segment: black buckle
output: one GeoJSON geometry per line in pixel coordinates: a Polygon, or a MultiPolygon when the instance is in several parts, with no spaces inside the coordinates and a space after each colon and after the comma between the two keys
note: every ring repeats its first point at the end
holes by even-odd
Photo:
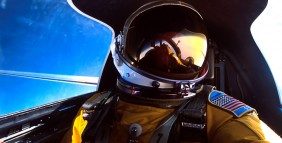
{"type": "Polygon", "coordinates": [[[96,111],[100,110],[103,106],[104,105],[108,102],[107,101],[111,96],[110,97],[111,93],[109,90],[108,92],[104,93],[99,93],[97,94],[101,94],[94,100],[90,102],[85,102],[82,106],[82,107],[84,110],[83,115],[83,119],[86,120],[90,120],[92,118],[94,111],[96,111]]]}
{"type": "Polygon", "coordinates": [[[179,118],[180,126],[180,136],[181,140],[196,142],[205,142],[206,138],[206,123],[205,118],[206,120],[206,114],[204,110],[188,109],[184,109],[180,114],[179,118]]]}

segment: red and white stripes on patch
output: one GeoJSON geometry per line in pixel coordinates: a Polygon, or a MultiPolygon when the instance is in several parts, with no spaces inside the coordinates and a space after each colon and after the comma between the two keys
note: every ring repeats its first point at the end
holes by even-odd
{"type": "Polygon", "coordinates": [[[221,96],[216,99],[210,102],[214,102],[213,103],[226,109],[231,111],[235,111],[237,109],[246,105],[247,104],[245,104],[242,102],[230,96],[228,96],[224,95],[226,96],[221,96]]]}

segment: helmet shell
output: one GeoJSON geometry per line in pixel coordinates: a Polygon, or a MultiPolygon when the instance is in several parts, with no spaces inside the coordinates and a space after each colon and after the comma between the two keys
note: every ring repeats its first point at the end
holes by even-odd
{"type": "MultiPolygon", "coordinates": [[[[196,83],[202,80],[208,72],[208,66],[206,58],[207,52],[207,34],[203,19],[202,17],[196,9],[190,5],[186,3],[178,1],[155,1],[142,6],[133,13],[126,21],[122,32],[116,37],[115,42],[111,45],[111,50],[114,61],[114,64],[120,74],[122,79],[136,86],[152,87],[161,89],[170,88],[175,88],[176,83],[182,83],[194,85],[196,83]],[[147,60],[146,64],[142,63],[142,57],[146,57],[148,50],[151,45],[147,43],[152,43],[152,39],[160,48],[163,43],[169,45],[169,56],[175,57],[173,60],[180,61],[180,65],[184,66],[184,70],[180,72],[174,69],[170,66],[164,70],[160,70],[156,68],[159,64],[152,65],[153,61],[147,60]],[[196,58],[196,56],[187,56],[187,53],[195,51],[190,49],[196,49],[200,46],[199,54],[202,58],[196,58]],[[188,44],[196,38],[201,40],[199,40],[202,45],[195,48],[195,44],[188,44]],[[197,65],[191,70],[185,69],[192,66],[185,65],[185,60],[187,64],[192,61],[193,65],[197,65]],[[185,45],[185,40],[188,45],[185,45]],[[196,61],[201,61],[196,64],[196,61]]],[[[158,60],[163,56],[151,56],[158,60]]],[[[173,66],[172,62],[168,62],[173,66]]]]}

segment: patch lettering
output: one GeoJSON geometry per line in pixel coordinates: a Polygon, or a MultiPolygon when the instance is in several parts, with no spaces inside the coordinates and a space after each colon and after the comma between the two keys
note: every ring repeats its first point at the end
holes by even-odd
{"type": "Polygon", "coordinates": [[[248,113],[252,111],[256,111],[254,109],[242,102],[230,96],[229,96],[222,92],[214,90],[214,91],[210,93],[209,98],[209,102],[214,105],[221,108],[226,110],[232,112],[235,116],[240,117],[246,113],[248,113]]]}

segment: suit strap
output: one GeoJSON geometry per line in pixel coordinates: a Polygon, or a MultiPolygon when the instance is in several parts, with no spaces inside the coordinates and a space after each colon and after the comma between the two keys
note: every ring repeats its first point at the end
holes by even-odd
{"type": "Polygon", "coordinates": [[[180,130],[180,140],[182,141],[197,142],[206,142],[207,135],[206,130],[206,109],[208,94],[216,88],[214,86],[204,85],[203,90],[199,93],[195,97],[191,99],[190,103],[182,110],[179,116],[178,122],[180,130]]]}
{"type": "Polygon", "coordinates": [[[158,127],[155,131],[151,140],[151,143],[167,143],[169,138],[170,132],[172,128],[173,125],[177,119],[177,118],[179,114],[185,107],[189,102],[188,100],[186,103],[184,103],[174,112],[173,113],[168,119],[159,126],[158,127]]]}
{"type": "Polygon", "coordinates": [[[201,90],[198,91],[200,91],[196,96],[182,104],[168,119],[156,129],[151,140],[151,143],[159,143],[176,142],[183,141],[202,142],[206,142],[206,109],[208,94],[216,88],[214,86],[204,85],[205,86],[201,86],[201,90]]]}
{"type": "Polygon", "coordinates": [[[96,93],[101,95],[93,95],[98,97],[92,101],[84,103],[82,107],[84,109],[83,118],[88,121],[87,125],[84,130],[82,134],[82,143],[87,142],[94,139],[97,134],[98,130],[100,127],[102,122],[105,118],[111,108],[113,102],[111,102],[117,99],[113,97],[112,91],[108,91],[104,92],[96,93]]]}

